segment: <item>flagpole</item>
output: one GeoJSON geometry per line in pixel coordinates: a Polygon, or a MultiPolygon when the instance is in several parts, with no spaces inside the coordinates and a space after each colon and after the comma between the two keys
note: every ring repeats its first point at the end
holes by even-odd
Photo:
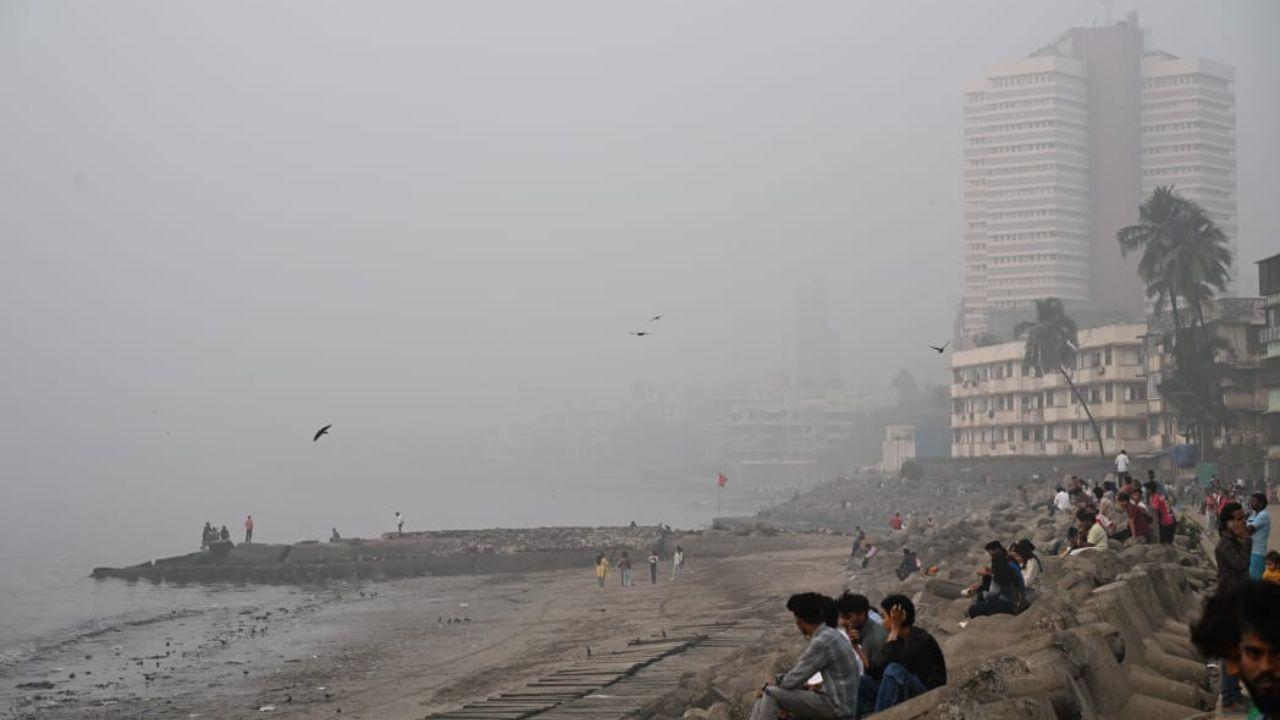
{"type": "Polygon", "coordinates": [[[718,485],[718,493],[717,514],[721,511],[722,502],[724,485],[718,485]]]}

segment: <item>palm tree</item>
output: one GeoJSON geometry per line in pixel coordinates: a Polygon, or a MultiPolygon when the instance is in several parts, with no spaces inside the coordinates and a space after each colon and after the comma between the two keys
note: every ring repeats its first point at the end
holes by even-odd
{"type": "Polygon", "coordinates": [[[1123,256],[1139,250],[1143,253],[1138,266],[1138,274],[1145,284],[1147,298],[1156,298],[1155,311],[1162,311],[1166,302],[1171,306],[1175,338],[1181,326],[1177,292],[1173,280],[1177,273],[1173,268],[1175,247],[1179,245],[1185,230],[1185,200],[1174,193],[1172,186],[1160,186],[1139,206],[1139,223],[1119,229],[1116,236],[1123,256]]]}
{"type": "Polygon", "coordinates": [[[1100,429],[1092,414],[1087,402],[1075,384],[1067,368],[1074,367],[1078,346],[1078,334],[1076,322],[1066,314],[1063,304],[1057,297],[1036,301],[1036,321],[1019,323],[1014,330],[1015,337],[1026,336],[1023,364],[1024,368],[1034,369],[1039,376],[1055,370],[1064,378],[1073,394],[1084,410],[1098,445],[1099,453],[1103,460],[1107,458],[1100,429]]]}
{"type": "Polygon", "coordinates": [[[1173,329],[1170,339],[1175,358],[1175,377],[1169,379],[1170,389],[1179,400],[1170,402],[1182,412],[1195,416],[1203,452],[1209,450],[1210,424],[1220,424],[1225,415],[1214,354],[1215,343],[1209,334],[1204,316],[1204,304],[1226,289],[1233,257],[1223,232],[1198,204],[1176,194],[1171,186],[1160,186],[1139,207],[1139,224],[1122,228],[1116,235],[1123,254],[1142,249],[1138,273],[1146,285],[1147,297],[1155,297],[1158,312],[1168,300],[1172,309],[1173,329]],[[1179,297],[1192,307],[1199,332],[1198,340],[1187,347],[1178,310],[1179,297]]]}

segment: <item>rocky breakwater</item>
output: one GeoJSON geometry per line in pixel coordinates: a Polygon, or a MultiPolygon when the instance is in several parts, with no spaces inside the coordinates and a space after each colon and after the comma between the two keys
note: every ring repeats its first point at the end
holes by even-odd
{"type": "MultiPolygon", "coordinates": [[[[888,552],[864,569],[855,561],[849,570],[832,569],[849,591],[864,593],[876,604],[889,592],[910,595],[918,608],[917,623],[938,638],[948,662],[949,684],[878,714],[884,720],[981,718],[993,720],[1035,718],[1140,718],[1157,720],[1200,717],[1215,707],[1211,674],[1188,640],[1188,624],[1198,614],[1202,596],[1213,585],[1213,564],[1193,532],[1178,535],[1172,545],[1127,544],[1067,557],[1042,557],[1045,575],[1034,603],[1021,614],[966,619],[971,599],[961,593],[988,560],[982,545],[995,538],[1008,544],[1025,536],[1043,548],[1065,533],[1066,519],[1015,507],[1005,500],[930,530],[917,528],[883,540],[885,549],[911,547],[936,574],[917,573],[901,582],[892,572],[900,555],[888,552]]],[[[775,611],[778,630],[763,634],[756,646],[721,665],[687,677],[679,688],[646,709],[651,718],[739,720],[747,717],[758,687],[790,668],[803,643],[782,612],[775,611]]],[[[834,592],[839,587],[795,588],[834,592]]]]}
{"type": "Polygon", "coordinates": [[[523,572],[579,567],[589,569],[600,552],[615,557],[627,550],[638,563],[653,548],[662,546],[669,533],[666,528],[642,527],[558,527],[515,529],[460,530],[383,535],[380,539],[355,538],[326,543],[306,541],[289,545],[252,543],[236,545],[223,552],[204,551],[155,560],[122,568],[98,567],[91,572],[94,579],[116,578],[134,582],[300,584],[342,579],[382,580],[418,576],[523,572]]]}

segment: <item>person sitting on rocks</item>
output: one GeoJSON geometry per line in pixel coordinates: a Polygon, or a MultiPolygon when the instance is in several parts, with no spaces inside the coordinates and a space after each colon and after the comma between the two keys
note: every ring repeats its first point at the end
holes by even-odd
{"type": "Polygon", "coordinates": [[[1077,537],[1084,537],[1083,541],[1079,543],[1079,547],[1071,551],[1070,555],[1075,555],[1087,550],[1105,550],[1108,546],[1108,535],[1106,528],[1097,512],[1087,507],[1077,512],[1078,530],[1077,537]]]}
{"type": "Polygon", "coordinates": [[[868,565],[869,561],[870,561],[879,555],[879,548],[874,543],[868,542],[866,552],[861,561],[861,566],[864,570],[868,565]]]}
{"type": "Polygon", "coordinates": [[[921,563],[917,555],[908,548],[904,548],[902,561],[895,572],[899,580],[904,580],[915,572],[921,569],[921,563]]]}
{"type": "Polygon", "coordinates": [[[1024,604],[1030,605],[1038,591],[1043,573],[1043,568],[1040,560],[1035,553],[1036,548],[1030,539],[1024,538],[1015,543],[1009,550],[1009,555],[1019,567],[1022,573],[1024,588],[1024,604]]]}
{"type": "Polygon", "coordinates": [[[858,711],[856,717],[862,717],[874,711],[878,681],[882,674],[884,661],[883,649],[887,638],[887,632],[882,624],[873,618],[870,604],[865,595],[846,593],[836,600],[839,628],[848,635],[862,668],[858,689],[858,711]]]}
{"type": "Polygon", "coordinates": [[[776,720],[783,711],[792,720],[842,720],[856,716],[859,678],[857,667],[859,661],[847,636],[826,623],[824,617],[830,599],[816,593],[809,592],[792,595],[785,606],[793,614],[796,627],[810,642],[791,670],[778,678],[776,683],[763,687],[750,715],[750,720],[776,720]],[[822,675],[821,691],[808,690],[805,686],[815,673],[822,675]]]}
{"type": "MultiPolygon", "coordinates": [[[[1280,720],[1280,614],[1275,611],[1280,605],[1280,585],[1247,579],[1243,584],[1221,589],[1206,602],[1201,618],[1191,627],[1191,640],[1204,656],[1223,658],[1223,673],[1243,680],[1253,706],[1248,717],[1280,720]]],[[[1224,696],[1223,713],[1235,710],[1238,701],[1229,704],[1224,696]]]]}
{"type": "Polygon", "coordinates": [[[913,602],[904,595],[893,594],[882,601],[887,635],[883,651],[884,668],[876,689],[875,711],[879,712],[945,684],[947,680],[944,656],[936,640],[925,630],[914,625],[916,613],[913,602]]]}
{"type": "Polygon", "coordinates": [[[889,525],[893,531],[901,531],[904,525],[904,521],[899,512],[895,512],[889,520],[889,525]]]}
{"type": "Polygon", "coordinates": [[[975,594],[975,599],[968,611],[969,618],[998,614],[1016,614],[1022,606],[1025,590],[1021,571],[998,540],[992,540],[985,547],[991,558],[990,566],[979,571],[981,580],[968,588],[968,594],[975,594]]]}
{"type": "Polygon", "coordinates": [[[333,543],[339,542],[342,538],[336,528],[336,527],[331,529],[331,533],[330,542],[333,543]]]}
{"type": "Polygon", "coordinates": [[[1061,485],[1058,485],[1054,496],[1049,505],[1049,513],[1051,517],[1057,512],[1066,512],[1070,510],[1071,506],[1071,502],[1069,494],[1061,485]]]}
{"type": "Polygon", "coordinates": [[[1128,522],[1126,528],[1116,533],[1115,539],[1122,542],[1131,538],[1135,538],[1140,542],[1147,543],[1151,530],[1151,519],[1148,513],[1134,501],[1129,493],[1122,491],[1118,497],[1118,503],[1120,507],[1126,514],[1128,522]]]}

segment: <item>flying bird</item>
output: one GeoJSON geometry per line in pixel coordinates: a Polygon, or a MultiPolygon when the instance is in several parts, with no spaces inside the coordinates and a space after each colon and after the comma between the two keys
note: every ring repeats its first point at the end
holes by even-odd
{"type": "Polygon", "coordinates": [[[659,321],[663,318],[663,314],[657,314],[650,318],[650,322],[655,322],[659,321]]]}
{"type": "Polygon", "coordinates": [[[323,427],[318,430],[315,434],[313,438],[313,442],[317,441],[322,436],[328,434],[329,429],[332,427],[332,424],[323,427]]]}
{"type": "Polygon", "coordinates": [[[628,334],[639,337],[643,337],[652,333],[648,331],[633,331],[628,334]]]}
{"type": "Polygon", "coordinates": [[[949,341],[945,342],[941,347],[937,346],[929,345],[931,349],[940,354],[942,354],[949,345],[949,341]]]}

